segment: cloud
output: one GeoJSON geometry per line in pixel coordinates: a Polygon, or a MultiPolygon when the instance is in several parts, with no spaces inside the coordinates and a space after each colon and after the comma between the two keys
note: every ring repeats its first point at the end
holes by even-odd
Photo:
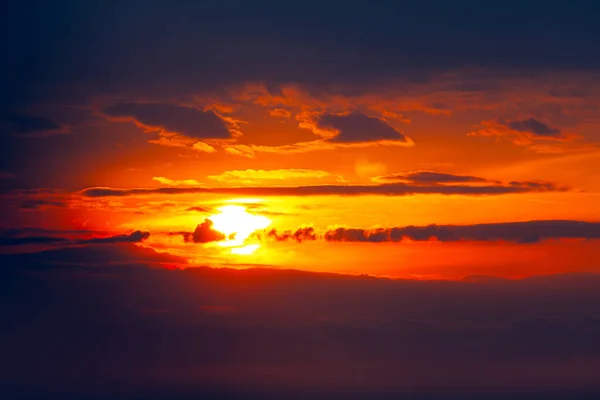
{"type": "Polygon", "coordinates": [[[47,199],[35,198],[31,198],[29,199],[25,199],[20,202],[20,208],[24,210],[44,210],[50,208],[68,208],[68,204],[66,201],[58,200],[47,199]]]}
{"type": "Polygon", "coordinates": [[[414,144],[412,140],[391,126],[383,119],[368,116],[359,112],[337,114],[319,113],[315,111],[304,111],[297,117],[299,127],[310,130],[317,135],[318,139],[275,146],[248,144],[229,144],[223,147],[228,154],[252,158],[261,153],[272,154],[296,154],[317,151],[335,150],[342,148],[363,148],[381,146],[413,146],[414,144]]]}
{"type": "Polygon", "coordinates": [[[268,154],[294,154],[310,152],[318,150],[330,150],[336,148],[322,140],[316,140],[316,141],[296,143],[287,145],[275,146],[236,144],[228,145],[223,148],[225,152],[231,155],[240,156],[248,158],[255,158],[257,154],[263,153],[268,154]]]}
{"type": "Polygon", "coordinates": [[[217,150],[212,146],[206,143],[202,142],[195,142],[192,146],[193,149],[200,152],[211,153],[215,153],[217,150]]]}
{"type": "Polygon", "coordinates": [[[332,142],[337,143],[383,142],[397,141],[409,145],[413,142],[402,133],[389,125],[385,120],[379,118],[371,117],[359,112],[352,112],[347,114],[322,114],[314,116],[314,121],[315,133],[330,132],[331,136],[327,138],[332,142]]]}
{"type": "Polygon", "coordinates": [[[288,111],[284,109],[278,108],[270,110],[269,111],[269,115],[273,116],[274,117],[284,118],[288,119],[292,117],[292,114],[288,111]]]}
{"type": "MultiPolygon", "coordinates": [[[[412,145],[412,140],[408,137],[406,143],[401,140],[355,141],[351,138],[345,140],[342,134],[336,142],[336,135],[340,130],[331,127],[320,126],[319,119],[359,116],[389,125],[381,137],[390,137],[397,123],[409,123],[406,113],[423,112],[433,115],[449,115],[456,111],[468,111],[471,118],[474,114],[468,110],[482,110],[487,114],[512,111],[517,107],[526,115],[552,115],[555,122],[576,132],[583,124],[596,122],[600,105],[597,94],[597,76],[583,77],[575,83],[569,84],[562,79],[570,74],[551,73],[551,77],[508,76],[497,71],[480,68],[472,68],[431,74],[419,79],[407,79],[385,80],[362,85],[328,85],[293,82],[284,82],[276,87],[251,83],[239,88],[238,100],[270,110],[274,107],[283,107],[290,110],[295,114],[301,128],[309,129],[321,139],[278,146],[264,146],[245,144],[243,148],[232,147],[229,153],[251,158],[263,153],[290,154],[353,147],[412,145]]],[[[598,147],[589,144],[576,147],[573,142],[579,135],[565,132],[547,123],[531,118],[481,121],[481,126],[469,135],[503,137],[539,153],[561,153],[571,151],[585,151],[598,147]]],[[[415,130],[423,129],[423,125],[415,125],[415,130]]],[[[347,132],[354,132],[360,138],[360,133],[356,129],[347,132]]],[[[358,122],[349,127],[361,126],[358,122]]]]}
{"type": "Polygon", "coordinates": [[[534,192],[563,192],[569,189],[550,182],[534,181],[515,181],[508,184],[494,184],[474,186],[460,185],[432,185],[428,186],[402,183],[396,183],[369,185],[337,185],[291,186],[259,186],[237,187],[187,188],[136,188],[128,189],[97,187],[84,189],[78,193],[86,197],[106,197],[160,194],[175,194],[208,193],[242,195],[271,196],[305,196],[338,195],[346,196],[365,195],[403,196],[419,194],[432,194],[476,196],[527,193],[534,192]]]}
{"type": "Polygon", "coordinates": [[[9,236],[2,235],[0,238],[0,246],[17,246],[35,244],[52,244],[67,243],[68,239],[58,237],[50,236],[22,236],[16,237],[11,235],[9,236]]]}
{"type": "Polygon", "coordinates": [[[228,146],[224,147],[224,151],[229,154],[231,155],[238,156],[242,156],[248,158],[254,158],[255,156],[256,151],[255,150],[255,146],[243,145],[230,145],[232,146],[228,146]]]}
{"type": "Polygon", "coordinates": [[[217,151],[214,147],[207,143],[199,141],[197,139],[184,136],[179,134],[175,134],[164,132],[160,132],[158,139],[152,139],[147,142],[154,144],[169,147],[174,147],[185,148],[204,153],[214,153],[217,151]]]}
{"type": "Polygon", "coordinates": [[[64,126],[50,119],[43,117],[19,114],[9,114],[0,121],[0,129],[16,136],[29,137],[42,137],[67,133],[69,132],[69,126],[64,126]]]}
{"type": "Polygon", "coordinates": [[[270,239],[277,241],[283,241],[294,240],[300,243],[304,241],[312,241],[317,240],[318,235],[317,234],[314,227],[310,226],[303,226],[305,227],[300,227],[293,231],[291,230],[287,230],[279,232],[275,229],[271,229],[266,231],[262,233],[257,233],[256,235],[261,241],[263,238],[270,239]]]}
{"type": "MultiPolygon", "coordinates": [[[[469,133],[468,136],[502,137],[510,140],[515,144],[521,146],[528,146],[533,150],[541,149],[543,153],[545,146],[538,143],[541,141],[566,142],[579,138],[579,136],[562,133],[558,128],[553,128],[544,123],[531,118],[524,120],[507,121],[507,122],[492,120],[482,121],[479,129],[469,133]]],[[[554,152],[560,152],[553,145],[554,152]]]]}
{"type": "Polygon", "coordinates": [[[82,195],[88,197],[116,197],[129,196],[153,194],[178,194],[201,193],[208,193],[210,189],[204,188],[177,188],[173,187],[169,188],[139,188],[127,189],[104,187],[96,187],[85,189],[79,192],[82,195]]]}
{"type": "Polygon", "coordinates": [[[149,131],[158,130],[165,133],[177,134],[194,139],[229,139],[235,131],[229,122],[211,109],[203,111],[193,107],[162,103],[121,103],[104,108],[103,112],[108,116],[120,120],[132,120],[137,124],[149,131]]]}
{"type": "Polygon", "coordinates": [[[82,273],[91,266],[98,267],[105,267],[109,269],[121,267],[127,265],[131,268],[133,263],[143,263],[140,267],[147,268],[165,263],[179,265],[184,265],[188,262],[183,258],[162,252],[158,252],[150,248],[137,246],[133,241],[121,240],[103,242],[87,243],[80,242],[73,246],[60,246],[56,248],[30,253],[0,255],[0,257],[6,260],[11,267],[51,270],[63,269],[65,265],[78,266],[82,273]]]}
{"type": "Polygon", "coordinates": [[[220,232],[213,229],[213,222],[209,219],[205,219],[202,223],[197,226],[194,232],[190,233],[185,233],[183,234],[185,242],[204,243],[226,240],[226,235],[220,232]]]}
{"type": "Polygon", "coordinates": [[[561,131],[556,128],[552,128],[545,124],[532,118],[525,120],[513,121],[509,121],[506,125],[510,128],[516,131],[530,133],[534,135],[538,136],[547,137],[545,136],[554,137],[561,137],[561,131]]]}
{"type": "Polygon", "coordinates": [[[150,237],[150,232],[145,232],[137,230],[131,233],[111,236],[84,238],[80,236],[94,235],[94,231],[84,231],[68,232],[39,230],[39,233],[46,233],[45,235],[33,235],[30,233],[38,233],[34,230],[20,229],[22,230],[5,231],[0,236],[0,246],[16,246],[39,245],[56,245],[59,247],[78,245],[97,244],[134,243],[142,242],[150,237]],[[60,235],[72,234],[76,233],[79,237],[65,237],[60,235]],[[53,233],[53,235],[46,234],[53,233]]]}
{"type": "Polygon", "coordinates": [[[508,183],[512,187],[527,189],[534,191],[540,191],[542,192],[547,191],[551,191],[555,189],[555,186],[551,183],[547,182],[535,181],[512,181],[508,183]]]}
{"type": "Polygon", "coordinates": [[[545,220],[537,221],[502,223],[467,225],[436,225],[365,229],[340,227],[326,231],[323,236],[326,241],[361,242],[399,242],[405,239],[416,241],[423,241],[436,240],[441,242],[464,241],[506,241],[522,243],[535,243],[543,240],[556,239],[600,239],[600,223],[564,220],[545,220]]]}
{"type": "Polygon", "coordinates": [[[201,183],[197,181],[192,179],[180,180],[173,180],[163,177],[153,177],[152,179],[165,185],[172,186],[194,186],[201,185],[201,183]]]}
{"type": "Polygon", "coordinates": [[[210,179],[223,182],[247,184],[263,181],[283,181],[309,179],[319,179],[328,178],[341,179],[340,175],[334,175],[326,171],[321,170],[301,169],[290,169],[260,170],[248,169],[246,170],[236,170],[226,171],[218,175],[207,176],[210,179]]]}
{"type": "Polygon", "coordinates": [[[597,339],[600,327],[600,275],[583,273],[532,277],[515,281],[472,276],[462,281],[418,281],[259,268],[241,270],[199,267],[172,270],[158,267],[177,263],[177,257],[128,244],[82,247],[0,257],[0,281],[3,333],[0,383],[5,397],[18,398],[24,393],[63,398],[113,398],[116,391],[138,398],[326,398],[416,398],[427,399],[506,398],[570,398],[579,397],[578,387],[594,393],[600,389],[596,372],[600,363],[600,347],[597,339]],[[113,376],[100,387],[96,384],[98,374],[113,376]],[[93,371],[75,367],[94,359],[93,371]],[[537,396],[536,388],[546,388],[552,382],[548,395],[537,396]]]}
{"type": "Polygon", "coordinates": [[[122,234],[113,236],[96,238],[87,239],[78,241],[77,243],[86,244],[103,244],[126,243],[136,243],[144,241],[150,237],[150,232],[146,232],[137,230],[129,234],[122,234]]]}
{"type": "Polygon", "coordinates": [[[491,183],[489,182],[500,183],[496,181],[491,181],[480,177],[429,171],[415,171],[417,172],[402,173],[398,173],[380,176],[372,178],[373,181],[382,183],[399,182],[405,182],[417,184],[430,185],[452,183],[491,183]]]}

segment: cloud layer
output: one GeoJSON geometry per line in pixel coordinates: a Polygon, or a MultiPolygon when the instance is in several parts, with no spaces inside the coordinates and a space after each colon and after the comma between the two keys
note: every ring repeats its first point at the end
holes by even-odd
{"type": "Polygon", "coordinates": [[[82,245],[97,244],[136,243],[144,241],[150,237],[150,232],[137,230],[127,234],[120,234],[109,236],[98,236],[94,231],[78,231],[74,232],[76,237],[68,237],[64,235],[72,233],[68,232],[56,231],[54,232],[42,229],[35,230],[27,229],[14,229],[10,230],[5,230],[0,233],[0,246],[50,245],[56,245],[61,247],[82,245]]]}
{"type": "Polygon", "coordinates": [[[268,196],[303,196],[336,195],[348,196],[355,195],[373,195],[400,196],[422,194],[465,195],[470,196],[512,194],[536,192],[546,192],[565,191],[569,189],[550,182],[522,181],[513,181],[506,184],[492,184],[475,186],[459,185],[424,185],[400,183],[395,183],[372,185],[325,185],[274,187],[260,186],[236,187],[188,188],[140,188],[128,189],[106,188],[88,188],[78,192],[84,197],[116,197],[155,194],[215,193],[224,194],[268,196]]]}
{"type": "MultiPolygon", "coordinates": [[[[597,338],[600,327],[600,278],[593,274],[552,275],[512,281],[485,277],[469,277],[463,281],[416,281],[264,269],[241,270],[198,268],[167,270],[158,266],[178,262],[176,257],[127,244],[108,244],[8,256],[0,254],[3,331],[0,385],[5,395],[71,398],[114,398],[115,393],[127,393],[127,397],[178,398],[262,398],[295,396],[315,398],[392,398],[447,399],[502,396],[532,398],[543,387],[572,399],[578,387],[590,395],[599,390],[596,373],[600,358],[597,338]],[[97,374],[112,377],[98,387],[97,374]],[[93,372],[80,366],[93,359],[93,372]]],[[[553,397],[540,392],[540,399],[553,397]]]]}
{"type": "Polygon", "coordinates": [[[576,221],[547,220],[549,221],[537,221],[485,224],[467,225],[437,225],[366,229],[340,227],[325,232],[323,236],[326,241],[365,242],[399,242],[406,239],[417,241],[436,240],[442,242],[467,241],[508,241],[522,243],[534,243],[542,240],[555,239],[600,239],[600,223],[576,221]]]}
{"type": "MultiPolygon", "coordinates": [[[[167,133],[176,134],[196,139],[229,139],[231,135],[227,122],[210,109],[204,111],[193,107],[162,103],[119,103],[102,109],[105,115],[119,119],[129,119],[148,130],[156,130],[167,133]]],[[[203,151],[210,150],[207,148],[202,148],[203,151]]]]}
{"type": "Polygon", "coordinates": [[[429,185],[453,183],[495,183],[499,184],[501,182],[495,181],[491,181],[481,177],[454,174],[430,171],[415,171],[417,172],[402,173],[398,173],[374,177],[373,181],[382,183],[405,182],[423,185],[429,185]]]}

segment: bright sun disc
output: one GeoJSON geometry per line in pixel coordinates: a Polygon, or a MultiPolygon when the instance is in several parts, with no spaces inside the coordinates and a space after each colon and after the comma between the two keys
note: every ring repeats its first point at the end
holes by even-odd
{"type": "MultiPolygon", "coordinates": [[[[245,206],[233,205],[229,205],[218,208],[219,213],[209,217],[213,224],[213,229],[225,234],[228,238],[233,235],[233,239],[228,239],[219,243],[223,246],[230,247],[242,246],[247,238],[255,231],[268,227],[271,223],[270,219],[264,216],[256,215],[247,212],[245,206]]],[[[257,244],[250,252],[233,252],[237,254],[249,254],[258,248],[257,244]]]]}

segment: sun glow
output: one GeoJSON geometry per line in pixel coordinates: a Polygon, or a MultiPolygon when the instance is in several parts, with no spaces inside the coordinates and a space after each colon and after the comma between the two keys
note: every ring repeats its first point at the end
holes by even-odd
{"type": "Polygon", "coordinates": [[[212,228],[226,235],[228,239],[219,243],[223,247],[235,247],[231,253],[245,255],[253,253],[260,246],[257,244],[248,245],[244,246],[245,242],[251,234],[257,230],[266,228],[271,224],[271,220],[267,217],[253,214],[247,212],[245,206],[235,205],[229,205],[218,208],[220,213],[210,216],[210,220],[214,223],[212,228]]]}
{"type": "Polygon", "coordinates": [[[255,252],[260,246],[259,244],[250,244],[243,246],[239,247],[235,247],[231,249],[231,253],[233,254],[242,255],[249,255],[255,252]]]}

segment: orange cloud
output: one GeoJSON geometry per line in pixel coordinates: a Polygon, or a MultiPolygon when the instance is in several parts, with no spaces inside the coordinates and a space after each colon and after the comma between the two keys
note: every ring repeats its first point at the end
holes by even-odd
{"type": "Polygon", "coordinates": [[[272,117],[288,118],[288,119],[292,117],[292,114],[288,111],[284,109],[279,108],[275,108],[277,109],[269,110],[269,115],[274,116],[272,117]]]}
{"type": "Polygon", "coordinates": [[[165,185],[172,186],[197,186],[201,185],[201,183],[197,181],[192,179],[180,180],[173,180],[163,177],[153,177],[152,179],[165,185]]]}
{"type": "Polygon", "coordinates": [[[245,170],[238,170],[226,171],[218,175],[207,176],[210,179],[223,182],[233,183],[250,184],[258,182],[271,181],[285,181],[292,180],[332,178],[337,181],[344,181],[343,177],[322,170],[300,169],[288,169],[266,170],[260,170],[249,169],[245,170]]]}
{"type": "Polygon", "coordinates": [[[196,150],[201,152],[212,153],[216,152],[216,149],[212,146],[204,142],[196,142],[192,145],[192,149],[196,150]]]}

